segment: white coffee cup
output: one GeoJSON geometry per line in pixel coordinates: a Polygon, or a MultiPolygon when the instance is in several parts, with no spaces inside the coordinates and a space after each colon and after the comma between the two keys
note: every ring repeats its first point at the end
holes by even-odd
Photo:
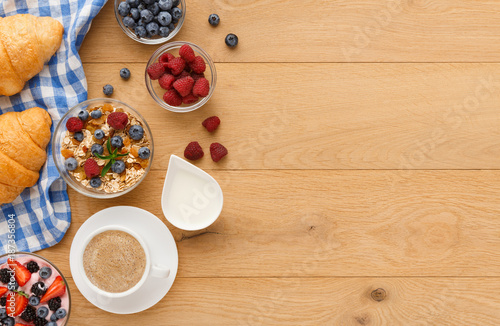
{"type": "Polygon", "coordinates": [[[167,267],[155,264],[152,263],[147,245],[140,236],[131,230],[125,227],[117,225],[111,225],[102,227],[91,233],[85,240],[79,255],[80,258],[78,262],[78,269],[88,287],[94,290],[98,294],[104,297],[111,298],[119,298],[129,296],[131,295],[144,285],[145,281],[150,277],[159,278],[168,278],[170,271],[167,267]],[[85,250],[92,239],[99,234],[106,231],[122,231],[127,233],[134,237],[141,245],[145,253],[146,261],[145,269],[141,279],[131,288],[123,292],[114,293],[105,291],[99,288],[92,283],[87,276],[83,264],[83,258],[85,250]]]}

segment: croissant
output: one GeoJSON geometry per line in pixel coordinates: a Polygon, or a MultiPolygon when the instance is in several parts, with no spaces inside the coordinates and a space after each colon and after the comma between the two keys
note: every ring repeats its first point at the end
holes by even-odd
{"type": "Polygon", "coordinates": [[[40,72],[43,68],[44,63],[48,61],[54,54],[60,46],[64,29],[61,23],[54,19],[49,17],[36,17],[29,14],[20,14],[0,19],[0,95],[5,95],[10,96],[19,92],[23,89],[25,82],[40,72]]]}
{"type": "Polygon", "coordinates": [[[0,115],[0,204],[9,203],[13,201],[26,187],[31,187],[36,184],[39,177],[39,171],[46,161],[47,155],[45,149],[51,137],[50,129],[52,122],[49,114],[41,108],[35,107],[22,112],[11,112],[0,115]]]}

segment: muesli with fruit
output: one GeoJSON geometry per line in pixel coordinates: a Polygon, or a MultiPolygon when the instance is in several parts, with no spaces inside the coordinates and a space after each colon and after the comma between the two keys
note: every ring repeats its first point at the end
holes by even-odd
{"type": "Polygon", "coordinates": [[[79,112],[78,117],[69,118],[66,124],[67,130],[62,146],[61,153],[65,159],[65,167],[69,174],[84,186],[108,193],[120,192],[136,184],[145,173],[148,166],[151,153],[151,144],[145,131],[142,121],[135,115],[107,103],[100,106],[85,109],[79,112]]]}

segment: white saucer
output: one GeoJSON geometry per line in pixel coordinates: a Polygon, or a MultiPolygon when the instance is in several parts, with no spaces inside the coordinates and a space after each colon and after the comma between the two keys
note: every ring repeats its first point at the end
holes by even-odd
{"type": "Polygon", "coordinates": [[[130,314],[143,311],[155,305],[167,294],[175,279],[178,267],[178,254],[175,240],[167,227],[154,215],[145,210],[129,206],[118,206],[105,209],[93,215],[80,227],[73,240],[70,252],[70,265],[72,276],[77,287],[86,299],[100,309],[117,314],[130,314]],[[167,266],[170,270],[170,276],[165,279],[150,278],[146,280],[145,284],[132,295],[128,297],[110,299],[99,295],[86,284],[78,267],[77,259],[85,238],[91,233],[97,229],[109,225],[120,225],[130,228],[143,238],[149,248],[152,263],[167,266]]]}

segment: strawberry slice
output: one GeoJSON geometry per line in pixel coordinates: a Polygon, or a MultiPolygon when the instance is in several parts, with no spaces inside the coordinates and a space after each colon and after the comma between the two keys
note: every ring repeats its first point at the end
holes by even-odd
{"type": "Polygon", "coordinates": [[[1,297],[6,293],[8,292],[8,288],[6,287],[0,287],[0,297],[1,297]]]}
{"type": "Polygon", "coordinates": [[[28,304],[28,297],[24,292],[20,291],[17,291],[13,292],[9,292],[7,296],[7,302],[6,311],[9,316],[13,316],[14,317],[20,315],[26,308],[28,304]],[[11,297],[14,297],[14,300],[15,304],[13,308],[9,303],[12,301],[11,297]]]}
{"type": "Polygon", "coordinates": [[[66,285],[64,281],[61,276],[57,276],[54,281],[47,290],[46,292],[42,297],[40,301],[42,303],[46,302],[53,298],[61,296],[66,292],[66,285]]]}
{"type": "Polygon", "coordinates": [[[18,323],[17,323],[13,326],[30,326],[28,325],[22,324],[18,323]]]}
{"type": "Polygon", "coordinates": [[[16,261],[9,258],[8,263],[9,267],[14,270],[15,275],[14,275],[16,280],[20,287],[24,286],[30,279],[31,278],[31,274],[27,268],[16,261]]]}

